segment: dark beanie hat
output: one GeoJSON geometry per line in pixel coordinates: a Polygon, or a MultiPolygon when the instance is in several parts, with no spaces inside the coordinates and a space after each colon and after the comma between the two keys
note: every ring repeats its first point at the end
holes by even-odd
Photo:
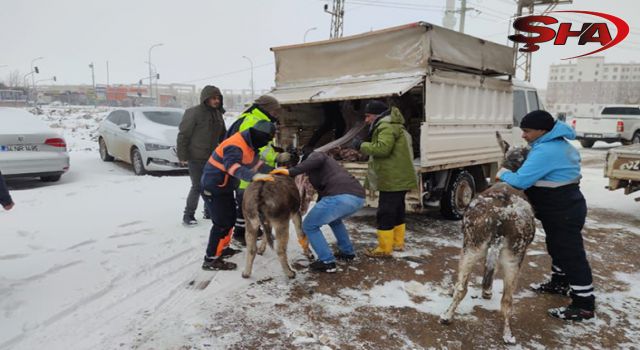
{"type": "Polygon", "coordinates": [[[371,100],[365,107],[364,112],[366,114],[371,114],[378,115],[384,112],[388,109],[388,106],[384,103],[380,101],[375,100],[371,100]]]}
{"type": "Polygon", "coordinates": [[[536,110],[529,113],[524,116],[520,123],[520,128],[525,128],[539,130],[544,130],[549,131],[553,129],[555,122],[551,114],[546,111],[542,110],[536,110]]]}
{"type": "Polygon", "coordinates": [[[275,134],[276,129],[275,124],[262,120],[258,122],[252,127],[249,130],[252,140],[252,145],[257,149],[265,146],[268,142],[272,140],[275,134]]]}

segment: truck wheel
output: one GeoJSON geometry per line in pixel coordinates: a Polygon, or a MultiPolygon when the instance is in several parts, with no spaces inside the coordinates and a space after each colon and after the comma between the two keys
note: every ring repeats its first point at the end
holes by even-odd
{"type": "Polygon", "coordinates": [[[640,142],[640,131],[636,131],[633,136],[630,143],[633,144],[639,144],[640,142]]]}
{"type": "Polygon", "coordinates": [[[464,212],[477,192],[473,176],[466,170],[460,170],[453,173],[450,181],[441,199],[440,207],[441,213],[446,219],[458,220],[462,219],[464,212]]]}
{"type": "Polygon", "coordinates": [[[579,140],[580,144],[585,148],[590,148],[594,145],[595,141],[593,140],[579,140]]]}
{"type": "Polygon", "coordinates": [[[134,147],[131,152],[131,160],[134,172],[137,175],[145,175],[147,172],[144,166],[144,162],[140,152],[137,148],[134,147]]]}

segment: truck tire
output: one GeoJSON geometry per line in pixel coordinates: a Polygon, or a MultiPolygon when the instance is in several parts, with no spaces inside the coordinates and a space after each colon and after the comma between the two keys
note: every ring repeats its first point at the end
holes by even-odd
{"type": "Polygon", "coordinates": [[[472,200],[476,193],[476,187],[474,179],[470,172],[466,170],[458,170],[453,173],[450,181],[441,199],[440,206],[440,210],[443,217],[453,220],[458,220],[462,219],[464,212],[472,200]]]}
{"type": "Polygon", "coordinates": [[[633,136],[630,143],[633,144],[639,144],[640,142],[640,131],[636,131],[633,136]]]}
{"type": "Polygon", "coordinates": [[[590,148],[594,145],[595,141],[593,140],[586,140],[582,139],[584,140],[579,140],[580,144],[585,148],[590,148]]]}

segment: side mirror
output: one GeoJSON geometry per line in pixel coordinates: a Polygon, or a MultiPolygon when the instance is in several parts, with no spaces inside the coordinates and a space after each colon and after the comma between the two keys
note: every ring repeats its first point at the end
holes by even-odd
{"type": "Polygon", "coordinates": [[[119,128],[122,130],[126,131],[130,131],[130,125],[125,124],[121,124],[120,123],[119,128]]]}

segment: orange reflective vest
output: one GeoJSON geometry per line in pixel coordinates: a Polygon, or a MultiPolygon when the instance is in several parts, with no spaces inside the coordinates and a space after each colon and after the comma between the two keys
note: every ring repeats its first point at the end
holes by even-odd
{"type": "Polygon", "coordinates": [[[254,172],[265,162],[256,159],[255,151],[248,144],[240,131],[236,133],[219,144],[209,158],[208,163],[225,173],[224,182],[218,187],[225,187],[227,184],[229,179],[229,175],[234,176],[235,172],[242,166],[251,167],[254,172]],[[226,168],[223,161],[224,159],[224,149],[229,146],[235,146],[240,148],[242,152],[242,158],[240,163],[234,163],[228,168],[226,168]]]}

